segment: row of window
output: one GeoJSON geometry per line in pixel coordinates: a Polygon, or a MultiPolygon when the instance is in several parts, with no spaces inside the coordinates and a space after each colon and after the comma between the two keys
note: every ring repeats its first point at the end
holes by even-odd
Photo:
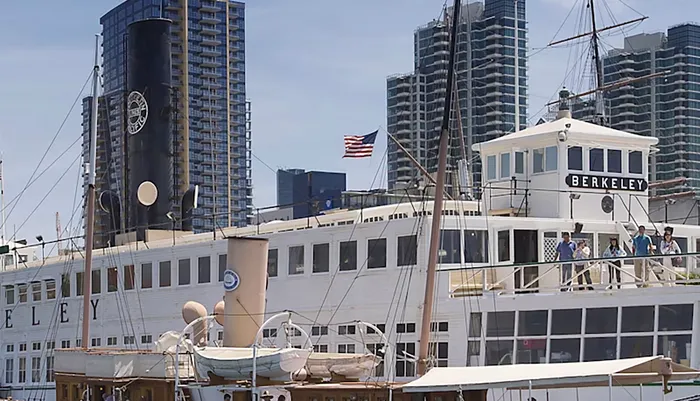
{"type": "MultiPolygon", "coordinates": [[[[579,146],[568,147],[568,169],[572,171],[584,171],[584,166],[587,166],[587,171],[592,172],[605,172],[619,174],[623,174],[623,151],[619,149],[587,148],[585,153],[584,148],[579,146]],[[588,163],[584,163],[584,159],[587,159],[588,163]],[[583,156],[586,152],[586,157],[583,156]]],[[[643,155],[641,151],[624,151],[627,154],[626,173],[639,175],[643,174],[643,155]]]]}
{"type": "Polygon", "coordinates": [[[54,356],[48,356],[44,358],[38,356],[26,357],[22,356],[15,359],[6,359],[4,365],[4,385],[15,383],[43,383],[54,382],[55,378],[54,365],[54,356]],[[28,362],[29,361],[31,370],[28,372],[28,362]],[[15,373],[15,366],[17,366],[17,370],[15,373]],[[31,375],[28,378],[28,373],[31,375]],[[42,371],[44,372],[43,378],[42,371]]]}
{"type": "MultiPolygon", "coordinates": [[[[568,159],[568,169],[572,171],[584,171],[584,165],[588,172],[605,172],[617,174],[622,174],[624,169],[626,173],[639,175],[643,174],[643,153],[639,151],[624,151],[627,155],[627,163],[623,163],[623,151],[619,149],[587,148],[586,157],[584,158],[584,148],[579,146],[568,147],[567,155],[568,159]],[[589,163],[584,164],[584,159],[589,163]]],[[[525,151],[513,151],[487,156],[486,164],[487,180],[498,180],[509,179],[514,176],[526,174],[525,167],[525,151]]],[[[551,146],[532,150],[532,174],[556,171],[558,166],[558,146],[551,146]]]]}
{"type": "MultiPolygon", "coordinates": [[[[91,294],[102,294],[105,287],[107,293],[123,290],[133,290],[138,286],[142,289],[151,289],[156,285],[161,288],[174,286],[172,261],[168,260],[156,264],[149,262],[141,264],[139,273],[133,265],[126,265],[120,268],[114,267],[91,270],[91,294]],[[103,273],[106,273],[106,282],[103,282],[103,273]],[[137,284],[137,274],[140,279],[137,284]]],[[[342,241],[338,243],[338,270],[343,271],[352,271],[365,267],[369,269],[387,268],[387,238],[367,239],[367,261],[358,260],[358,240],[342,241]]],[[[317,243],[319,244],[291,246],[287,248],[288,264],[288,275],[304,274],[307,262],[305,253],[307,248],[311,247],[311,273],[326,273],[330,271],[331,263],[331,243],[317,243]]],[[[31,297],[31,302],[39,302],[44,299],[52,300],[57,298],[56,280],[49,279],[30,283],[10,284],[4,286],[6,304],[27,303],[31,297]]],[[[176,261],[176,282],[178,286],[209,283],[213,281],[211,256],[201,256],[196,258],[196,278],[192,277],[192,258],[184,258],[176,261]]],[[[411,266],[417,263],[417,235],[397,236],[396,243],[396,266],[411,266]]],[[[75,286],[71,285],[71,275],[65,273],[61,277],[61,297],[83,296],[83,272],[77,272],[73,275],[75,286]]],[[[279,273],[279,249],[270,249],[268,253],[268,277],[277,277],[279,273]]],[[[218,258],[218,281],[222,283],[227,264],[227,254],[220,254],[218,258]]]]}

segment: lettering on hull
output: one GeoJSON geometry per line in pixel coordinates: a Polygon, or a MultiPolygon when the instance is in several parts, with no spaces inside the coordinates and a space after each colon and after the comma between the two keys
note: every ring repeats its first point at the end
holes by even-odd
{"type": "MultiPolygon", "coordinates": [[[[49,320],[54,314],[55,304],[46,304],[44,308],[34,305],[31,306],[31,316],[20,316],[22,320],[27,319],[27,324],[33,326],[40,326],[49,320]],[[28,321],[30,317],[32,321],[28,321]]],[[[70,314],[68,302],[59,302],[59,313],[55,316],[58,323],[64,324],[70,322],[70,314]]],[[[5,329],[10,329],[14,328],[13,313],[15,308],[5,309],[5,315],[4,324],[0,328],[5,329]]],[[[98,312],[99,299],[91,299],[91,308],[92,320],[97,320],[98,312]]],[[[78,312],[76,316],[81,315],[78,312]]],[[[19,314],[22,315],[28,315],[26,314],[19,314]]]]}
{"type": "Polygon", "coordinates": [[[565,180],[568,186],[574,188],[605,190],[643,192],[648,189],[648,182],[644,179],[640,178],[620,177],[615,177],[579,174],[569,174],[565,180]]]}

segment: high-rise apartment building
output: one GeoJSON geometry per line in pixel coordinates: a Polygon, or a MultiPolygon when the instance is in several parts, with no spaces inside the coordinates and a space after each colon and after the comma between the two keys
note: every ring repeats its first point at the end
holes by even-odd
{"type": "Polygon", "coordinates": [[[290,205],[293,203],[294,183],[294,176],[305,173],[305,169],[278,169],[276,173],[277,185],[277,206],[290,205]]]}
{"type": "MultiPolygon", "coordinates": [[[[172,68],[173,169],[175,186],[173,203],[174,215],[180,215],[179,200],[188,188],[199,184],[199,207],[194,211],[193,225],[194,231],[208,231],[215,227],[244,226],[252,215],[252,193],[250,107],[245,95],[245,7],[243,2],[214,0],[126,0],[102,17],[103,92],[118,104],[125,104],[126,81],[127,25],[143,19],[163,17],[172,20],[171,36],[172,68]]],[[[108,151],[111,155],[98,163],[109,161],[108,174],[96,178],[111,180],[106,184],[98,183],[98,188],[109,187],[118,192],[123,207],[125,196],[124,140],[126,133],[124,119],[115,118],[103,132],[109,132],[109,138],[99,138],[97,143],[109,143],[108,151]]],[[[84,102],[84,115],[89,115],[90,104],[84,102]]],[[[149,118],[159,118],[152,113],[149,118]]]]}
{"type": "MultiPolygon", "coordinates": [[[[472,183],[479,185],[481,178],[479,156],[472,153],[471,144],[486,141],[515,131],[516,115],[522,129],[527,123],[527,33],[525,17],[525,0],[486,0],[482,2],[464,5],[460,12],[455,71],[458,97],[452,117],[452,136],[448,165],[455,172],[460,158],[471,161],[472,183]]],[[[438,142],[444,106],[449,58],[449,20],[435,20],[414,31],[414,72],[391,76],[387,80],[387,130],[430,172],[436,172],[438,142]]],[[[392,141],[388,141],[388,184],[390,190],[414,185],[421,175],[409,159],[392,141]]],[[[448,9],[446,15],[452,15],[452,10],[448,9]]]]}
{"type": "MultiPolygon", "coordinates": [[[[604,95],[606,118],[612,128],[642,135],[659,137],[658,152],[650,156],[650,181],[664,181],[682,177],[686,178],[685,182],[661,187],[654,190],[654,196],[691,191],[700,191],[700,25],[687,23],[670,27],[666,33],[639,34],[625,38],[623,48],[610,50],[603,60],[605,85],[667,71],[666,75],[648,79],[641,79],[607,90],[604,95]]],[[[585,119],[590,118],[595,109],[594,102],[577,101],[579,108],[573,107],[574,118],[585,119]]]]}

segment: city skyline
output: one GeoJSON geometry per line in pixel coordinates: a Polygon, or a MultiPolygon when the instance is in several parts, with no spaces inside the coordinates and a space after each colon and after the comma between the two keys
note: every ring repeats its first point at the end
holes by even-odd
{"type": "MultiPolygon", "coordinates": [[[[377,170],[386,165],[381,160],[386,145],[383,138],[379,140],[372,160],[342,160],[342,134],[362,133],[386,123],[386,76],[396,71],[410,71],[412,67],[413,29],[440,15],[443,1],[408,1],[400,8],[379,2],[361,1],[340,10],[322,1],[304,1],[292,3],[277,1],[246,3],[247,77],[247,94],[253,103],[253,154],[254,206],[275,204],[275,169],[280,166],[348,172],[348,188],[368,188],[377,170]]],[[[0,62],[0,76],[7,91],[0,109],[0,134],[4,144],[6,191],[8,201],[21,192],[92,68],[93,33],[100,30],[95,21],[119,2],[81,2],[68,6],[40,0],[29,6],[20,2],[7,5],[0,19],[0,33],[11,39],[0,46],[5,56],[0,62]],[[35,27],[29,30],[26,21],[36,21],[35,27]]],[[[68,154],[27,190],[16,210],[8,214],[8,235],[18,228],[21,236],[31,238],[39,234],[52,238],[54,213],[59,210],[65,227],[72,214],[74,194],[81,166],[74,162],[80,151],[79,144],[70,146],[80,133],[79,103],[63,128],[39,172],[65,149],[70,149],[68,154]],[[57,188],[23,226],[24,221],[69,165],[70,170],[57,188]]],[[[555,97],[568,71],[567,49],[540,51],[552,38],[569,11],[574,0],[529,0],[527,8],[529,50],[529,124],[535,123],[543,105],[555,97]]],[[[661,31],[686,19],[685,15],[700,8],[696,2],[679,0],[678,7],[659,9],[649,0],[639,0],[629,4],[652,18],[631,33],[661,31]]],[[[636,16],[610,0],[619,21],[636,16]]],[[[621,46],[623,36],[604,38],[614,46],[621,46]]],[[[567,26],[557,38],[573,33],[575,27],[567,26]]]]}

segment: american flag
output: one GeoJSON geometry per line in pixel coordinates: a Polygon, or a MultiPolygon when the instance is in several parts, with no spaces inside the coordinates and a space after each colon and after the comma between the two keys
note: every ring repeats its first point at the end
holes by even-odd
{"type": "Polygon", "coordinates": [[[362,136],[358,135],[348,135],[344,136],[345,153],[343,158],[360,158],[371,157],[378,132],[378,130],[362,136]]]}

